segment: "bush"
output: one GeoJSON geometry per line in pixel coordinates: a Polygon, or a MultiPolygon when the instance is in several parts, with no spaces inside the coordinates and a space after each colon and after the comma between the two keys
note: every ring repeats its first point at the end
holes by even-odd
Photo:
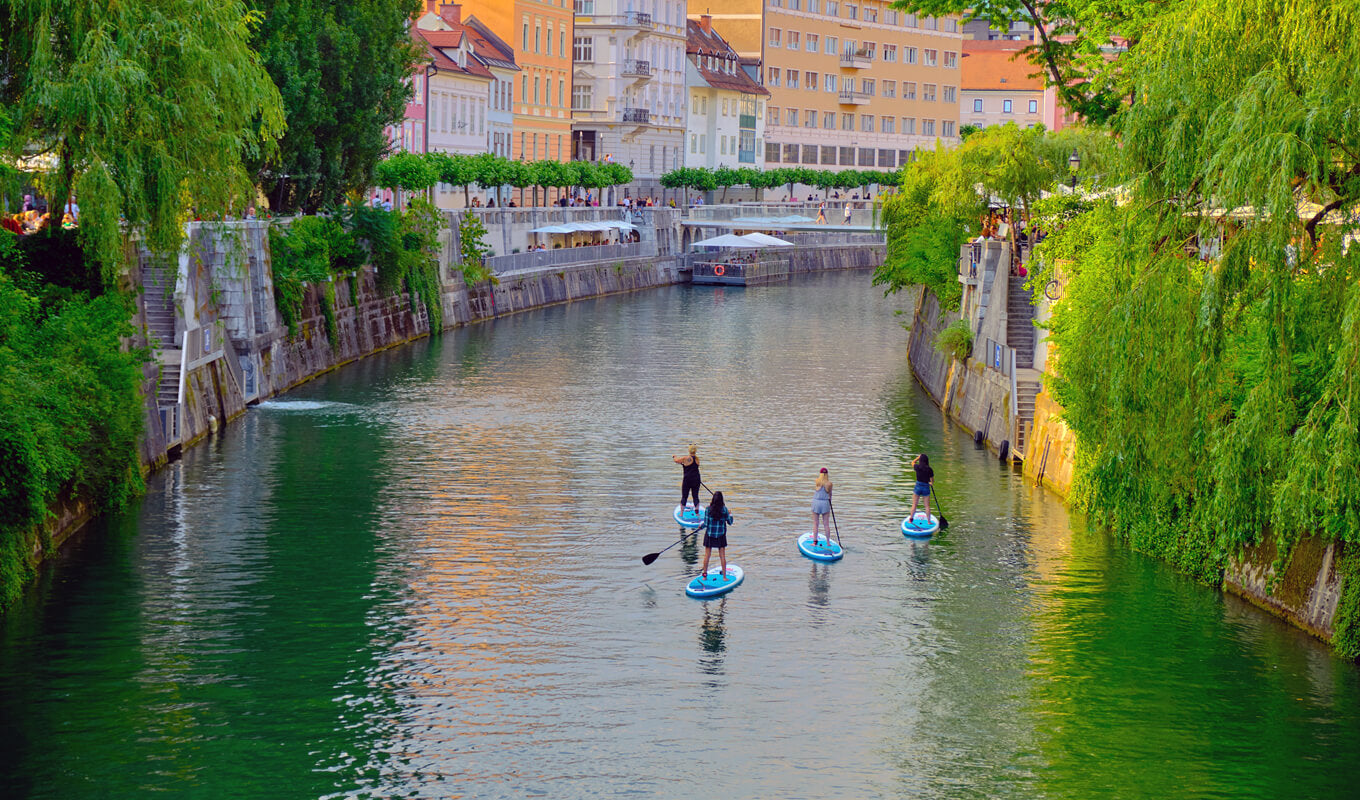
{"type": "Polygon", "coordinates": [[[961,361],[966,360],[971,353],[973,344],[973,334],[971,328],[966,320],[958,319],[938,333],[935,342],[935,348],[940,352],[951,358],[961,361]]]}

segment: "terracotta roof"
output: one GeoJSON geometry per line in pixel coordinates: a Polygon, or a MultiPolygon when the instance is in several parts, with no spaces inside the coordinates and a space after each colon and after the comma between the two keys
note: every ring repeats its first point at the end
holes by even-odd
{"type": "Polygon", "coordinates": [[[466,66],[461,66],[445,52],[445,49],[452,50],[457,48],[463,43],[465,35],[464,30],[436,31],[421,30],[412,26],[411,37],[416,43],[424,46],[431,63],[441,71],[459,73],[475,77],[492,78],[493,76],[489,69],[475,58],[468,59],[466,66]]]}
{"type": "Polygon", "coordinates": [[[999,40],[992,41],[966,40],[963,49],[961,87],[964,91],[1043,91],[1044,85],[1039,67],[1031,63],[1020,51],[1025,43],[999,40]]]}
{"type": "Polygon", "coordinates": [[[500,68],[518,70],[515,60],[514,50],[502,40],[474,15],[464,20],[464,28],[473,42],[474,54],[483,64],[500,68]]]}
{"type": "Polygon", "coordinates": [[[757,95],[770,95],[769,91],[750,77],[741,67],[737,54],[717,32],[711,29],[705,30],[701,22],[691,19],[687,23],[687,34],[686,53],[704,80],[713,88],[757,95]],[[730,62],[733,66],[732,72],[708,68],[708,56],[715,56],[722,62],[730,62]]]}

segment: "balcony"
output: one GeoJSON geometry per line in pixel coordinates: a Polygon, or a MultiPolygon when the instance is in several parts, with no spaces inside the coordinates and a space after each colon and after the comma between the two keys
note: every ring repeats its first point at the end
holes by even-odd
{"type": "Polygon", "coordinates": [[[651,78],[650,62],[645,60],[629,59],[624,61],[622,69],[622,76],[643,80],[651,78]]]}
{"type": "Polygon", "coordinates": [[[651,113],[648,109],[642,108],[624,108],[622,111],[622,122],[645,125],[650,124],[650,119],[651,113]]]}
{"type": "Polygon", "coordinates": [[[754,149],[744,149],[739,151],[739,155],[738,159],[739,163],[743,163],[754,164],[756,160],[755,157],[755,153],[754,149]]]}
{"type": "Polygon", "coordinates": [[[838,102],[843,105],[863,105],[870,102],[870,95],[865,92],[856,90],[841,89],[838,93],[838,102]]]}
{"type": "Polygon", "coordinates": [[[872,51],[864,49],[860,49],[853,51],[847,51],[842,53],[840,57],[840,66],[843,68],[860,69],[866,69],[870,67],[872,62],[872,51]]]}
{"type": "Polygon", "coordinates": [[[743,114],[739,116],[739,129],[752,130],[756,129],[756,117],[752,114],[743,114]]]}

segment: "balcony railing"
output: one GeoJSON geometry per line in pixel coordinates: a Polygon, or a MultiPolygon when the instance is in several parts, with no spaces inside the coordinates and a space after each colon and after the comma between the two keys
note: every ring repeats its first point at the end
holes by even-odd
{"type": "Polygon", "coordinates": [[[870,96],[865,92],[857,90],[840,89],[838,93],[838,102],[841,104],[861,105],[866,104],[870,101],[870,96]]]}
{"type": "Polygon", "coordinates": [[[861,49],[859,50],[842,52],[840,59],[840,65],[844,68],[851,68],[862,69],[871,67],[872,55],[871,51],[861,49]]]}
{"type": "Polygon", "coordinates": [[[629,59],[624,62],[622,73],[623,75],[631,77],[651,77],[650,62],[645,60],[629,59]]]}
{"type": "Polygon", "coordinates": [[[640,108],[624,108],[622,114],[622,121],[626,123],[632,123],[649,124],[651,113],[648,109],[640,108]]]}

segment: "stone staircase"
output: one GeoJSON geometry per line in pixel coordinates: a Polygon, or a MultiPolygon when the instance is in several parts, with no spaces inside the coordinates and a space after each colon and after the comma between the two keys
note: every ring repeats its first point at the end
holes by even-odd
{"type": "Polygon", "coordinates": [[[1010,275],[1008,284],[1007,305],[1007,344],[1016,352],[1016,368],[1021,369],[1033,369],[1036,331],[1033,322],[1035,308],[1032,303],[1032,292],[1024,286],[1025,278],[1010,275]]]}
{"type": "Polygon", "coordinates": [[[180,344],[176,337],[176,312],[173,296],[173,286],[167,286],[166,282],[173,278],[164,272],[149,268],[143,270],[143,297],[147,326],[147,333],[150,343],[157,353],[157,360],[160,365],[160,375],[156,392],[158,407],[173,406],[178,404],[180,376],[180,344]]]}
{"type": "Polygon", "coordinates": [[[1017,397],[1017,414],[1019,423],[1016,446],[1017,452],[1017,457],[1023,456],[1027,440],[1034,423],[1036,399],[1041,389],[1041,382],[1034,380],[1027,380],[1017,379],[1016,389],[1017,397]]]}

